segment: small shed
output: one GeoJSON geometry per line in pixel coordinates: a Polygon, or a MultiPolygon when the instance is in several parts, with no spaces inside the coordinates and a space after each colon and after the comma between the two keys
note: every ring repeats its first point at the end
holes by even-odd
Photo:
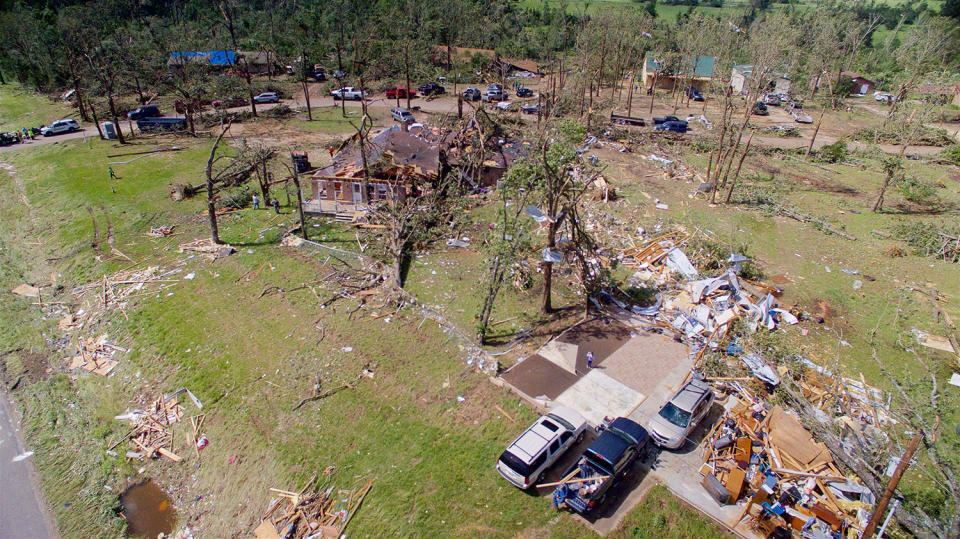
{"type": "Polygon", "coordinates": [[[668,66],[660,53],[651,51],[646,53],[642,71],[642,78],[644,87],[650,89],[656,81],[657,88],[664,89],[673,89],[678,83],[682,84],[687,82],[688,74],[683,71],[693,65],[693,72],[689,79],[689,84],[702,91],[705,86],[713,78],[716,62],[716,57],[703,55],[695,55],[687,58],[674,67],[668,66]]]}
{"type": "Polygon", "coordinates": [[[847,71],[841,72],[841,78],[847,78],[853,82],[854,86],[854,93],[863,95],[873,93],[875,89],[876,83],[855,73],[847,71]]]}

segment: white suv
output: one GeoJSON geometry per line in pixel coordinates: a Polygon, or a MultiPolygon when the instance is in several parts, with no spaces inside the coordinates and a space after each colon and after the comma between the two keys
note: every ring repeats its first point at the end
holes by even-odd
{"type": "Polygon", "coordinates": [[[556,406],[551,412],[541,417],[519,437],[501,454],[496,466],[499,473],[511,483],[520,488],[525,489],[535,485],[540,479],[544,471],[548,468],[568,449],[583,437],[587,422],[582,415],[566,407],[556,406]]]}
{"type": "Polygon", "coordinates": [[[55,121],[48,125],[41,128],[41,134],[44,136],[48,136],[77,131],[81,129],[78,123],[72,119],[65,119],[63,120],[55,121]]]}

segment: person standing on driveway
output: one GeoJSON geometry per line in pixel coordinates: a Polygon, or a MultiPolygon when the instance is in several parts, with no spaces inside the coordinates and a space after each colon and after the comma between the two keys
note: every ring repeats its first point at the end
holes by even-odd
{"type": "Polygon", "coordinates": [[[589,350],[586,354],[586,357],[587,367],[592,369],[593,367],[594,354],[590,351],[589,350]]]}

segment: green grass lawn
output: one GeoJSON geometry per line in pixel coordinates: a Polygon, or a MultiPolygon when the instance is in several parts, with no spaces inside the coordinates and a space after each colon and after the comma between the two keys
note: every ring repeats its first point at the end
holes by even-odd
{"type": "Polygon", "coordinates": [[[47,99],[39,98],[31,91],[16,88],[13,82],[9,82],[5,85],[0,86],[0,131],[5,132],[21,129],[23,127],[38,127],[60,119],[72,117],[77,118],[79,113],[67,103],[51,101],[47,99]]]}
{"type": "MultiPolygon", "coordinates": [[[[342,107],[338,105],[334,107],[316,107],[312,108],[313,121],[307,120],[305,112],[301,114],[302,118],[286,121],[287,125],[306,131],[334,135],[348,135],[356,130],[355,125],[359,126],[362,113],[360,105],[347,105],[346,109],[347,117],[344,119],[342,107]]],[[[383,127],[389,123],[389,111],[377,108],[369,108],[368,112],[373,120],[375,128],[383,127]]]]}

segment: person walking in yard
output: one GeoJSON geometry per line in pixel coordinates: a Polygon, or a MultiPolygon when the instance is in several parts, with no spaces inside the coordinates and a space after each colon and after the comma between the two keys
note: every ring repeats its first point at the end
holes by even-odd
{"type": "Polygon", "coordinates": [[[593,364],[594,356],[592,352],[588,351],[586,354],[586,360],[588,368],[593,368],[593,364]]]}
{"type": "Polygon", "coordinates": [[[252,198],[253,207],[255,210],[259,210],[259,199],[257,195],[253,193],[252,198]]]}
{"type": "Polygon", "coordinates": [[[115,173],[112,168],[113,167],[108,167],[108,171],[110,179],[111,180],[118,180],[119,178],[115,173]]]}
{"type": "Polygon", "coordinates": [[[334,156],[334,151],[335,151],[333,147],[332,146],[327,148],[330,154],[331,158],[334,156]]]}
{"type": "Polygon", "coordinates": [[[276,214],[279,214],[279,201],[275,198],[274,200],[273,198],[272,204],[276,214]]]}

